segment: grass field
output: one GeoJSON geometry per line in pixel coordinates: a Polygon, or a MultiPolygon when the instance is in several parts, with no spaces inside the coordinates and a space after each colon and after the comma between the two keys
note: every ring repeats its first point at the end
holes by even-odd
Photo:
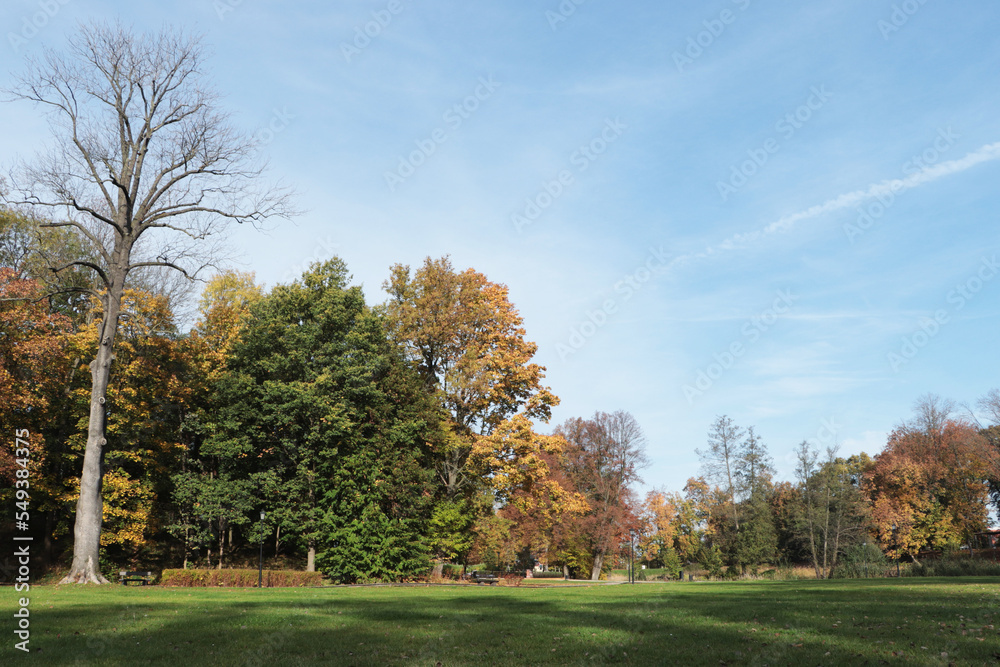
{"type": "Polygon", "coordinates": [[[0,664],[187,665],[550,665],[881,665],[998,665],[1000,659],[1000,584],[996,578],[952,579],[641,584],[600,586],[504,587],[467,586],[298,589],[189,589],[150,587],[35,587],[30,591],[31,654],[14,650],[12,615],[17,594],[5,587],[0,610],[7,626],[0,664]]]}

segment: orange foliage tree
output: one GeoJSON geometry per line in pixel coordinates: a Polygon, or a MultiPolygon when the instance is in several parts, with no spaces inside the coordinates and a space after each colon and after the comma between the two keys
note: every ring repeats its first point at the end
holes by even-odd
{"type": "Polygon", "coordinates": [[[29,431],[31,469],[33,473],[32,496],[34,509],[39,510],[42,499],[38,494],[45,486],[44,471],[46,462],[50,457],[44,441],[45,428],[51,416],[51,411],[60,400],[69,374],[69,366],[65,358],[66,337],[72,326],[68,318],[50,312],[47,300],[43,299],[37,283],[33,280],[19,278],[13,268],[0,268],[0,430],[5,443],[0,449],[0,478],[5,496],[13,493],[16,465],[14,454],[14,431],[29,431]]]}
{"type": "Polygon", "coordinates": [[[989,444],[974,426],[962,420],[949,418],[946,412],[897,428],[890,436],[885,450],[875,457],[873,467],[865,478],[863,488],[871,506],[872,518],[877,538],[890,557],[906,555],[915,558],[925,549],[954,549],[969,543],[973,533],[985,529],[987,522],[988,479],[995,465],[989,444]]]}

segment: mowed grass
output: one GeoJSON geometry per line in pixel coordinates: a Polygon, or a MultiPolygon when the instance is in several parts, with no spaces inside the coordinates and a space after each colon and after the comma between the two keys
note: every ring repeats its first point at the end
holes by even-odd
{"type": "Polygon", "coordinates": [[[154,587],[32,587],[30,655],[13,649],[12,616],[17,595],[7,586],[2,597],[6,642],[0,650],[0,664],[185,665],[597,665],[602,664],[647,665],[997,665],[1000,660],[1000,587],[996,578],[713,583],[665,583],[577,587],[500,587],[472,586],[293,589],[185,589],[154,587]]]}

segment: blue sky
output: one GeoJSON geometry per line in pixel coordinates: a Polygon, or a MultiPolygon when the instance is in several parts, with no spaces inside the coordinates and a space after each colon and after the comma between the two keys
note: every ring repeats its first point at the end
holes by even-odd
{"type": "MultiPolygon", "coordinates": [[[[841,446],[842,453],[877,452],[918,397],[928,391],[969,403],[999,384],[995,347],[1000,289],[997,212],[1000,208],[1000,9],[992,1],[892,0],[786,3],[751,0],[674,3],[599,0],[463,2],[184,0],[169,3],[74,0],[10,0],[2,5],[1,84],[41,45],[60,46],[81,19],[121,18],[143,31],[168,23],[201,32],[212,49],[211,73],[237,123],[261,133],[274,176],[297,188],[304,216],[266,232],[235,228],[230,239],[243,264],[269,285],[288,280],[311,261],[339,254],[375,303],[391,264],[450,254],[457,268],[473,267],[509,287],[552,387],[562,400],[552,423],[602,410],[629,409],[643,425],[650,443],[646,485],[677,489],[700,468],[694,449],[704,446],[709,425],[721,413],[758,428],[785,479],[792,477],[792,449],[804,439],[841,446]]],[[[47,128],[28,106],[0,104],[4,163],[46,141],[47,128]]]]}

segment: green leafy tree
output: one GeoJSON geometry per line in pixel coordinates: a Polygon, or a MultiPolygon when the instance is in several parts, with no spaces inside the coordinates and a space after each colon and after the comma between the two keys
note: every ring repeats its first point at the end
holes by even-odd
{"type": "Polygon", "coordinates": [[[759,492],[743,504],[742,512],[744,519],[736,536],[734,548],[730,559],[744,571],[748,569],[756,576],[760,566],[773,560],[777,554],[778,539],[772,512],[763,493],[759,492]]]}
{"type": "Polygon", "coordinates": [[[804,441],[798,447],[796,474],[798,479],[797,494],[792,509],[794,531],[800,542],[805,544],[818,579],[828,578],[844,550],[866,536],[868,525],[868,508],[860,491],[859,482],[866,469],[867,456],[853,457],[849,460],[836,457],[836,448],[828,448],[826,460],[819,464],[819,453],[804,441]]]}
{"type": "Polygon", "coordinates": [[[346,265],[338,258],[311,267],[299,282],[279,286],[252,306],[218,385],[218,411],[202,451],[222,457],[230,469],[244,468],[258,483],[259,504],[268,510],[268,521],[306,552],[308,569],[318,566],[337,581],[348,582],[411,577],[428,565],[426,537],[431,498],[427,441],[436,427],[436,415],[417,378],[388,339],[380,317],[365,305],[361,287],[350,286],[346,265]]]}
{"type": "Polygon", "coordinates": [[[428,541],[431,553],[437,560],[452,562],[463,558],[471,548],[474,540],[472,529],[478,512],[470,506],[471,502],[465,499],[442,499],[433,508],[428,525],[428,541]]]}

